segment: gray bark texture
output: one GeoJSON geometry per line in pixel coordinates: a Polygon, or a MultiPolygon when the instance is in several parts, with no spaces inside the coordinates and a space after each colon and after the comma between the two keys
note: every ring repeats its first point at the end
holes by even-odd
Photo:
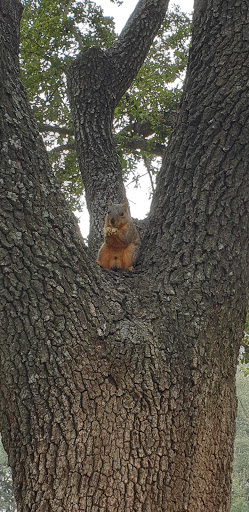
{"type": "Polygon", "coordinates": [[[96,47],[81,53],[71,66],[68,76],[68,90],[74,124],[76,145],[80,168],[86,191],[86,202],[91,213],[90,222],[89,249],[96,255],[96,250],[100,243],[102,236],[102,227],[108,198],[120,204],[126,200],[125,190],[122,178],[122,168],[115,149],[112,131],[112,126],[114,111],[120,99],[134,79],[146,56],[152,42],[159,29],[165,15],[170,0],[141,0],[131,16],[116,43],[106,51],[96,47]]]}
{"type": "Polygon", "coordinates": [[[114,108],[135,75],[164,16],[168,2],[161,0],[141,0],[117,42],[105,52],[95,47],[80,55],[69,70],[68,85],[78,153],[91,217],[90,249],[82,245],[73,216],[69,213],[51,170],[19,76],[18,55],[20,4],[18,0],[0,0],[0,149],[1,153],[0,244],[1,293],[0,312],[0,427],[13,474],[14,488],[19,512],[229,512],[236,409],[235,372],[248,301],[249,119],[248,76],[249,7],[246,1],[212,0],[196,2],[192,45],[182,103],[176,126],[165,155],[149,217],[144,229],[140,257],[135,271],[105,271],[97,267],[92,254],[96,253],[104,220],[104,211],[109,199],[120,202],[125,196],[120,165],[115,152],[111,130],[114,108]]]}

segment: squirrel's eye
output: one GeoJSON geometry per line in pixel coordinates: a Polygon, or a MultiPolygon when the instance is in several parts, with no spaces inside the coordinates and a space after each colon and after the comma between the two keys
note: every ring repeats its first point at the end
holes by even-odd
{"type": "Polygon", "coordinates": [[[122,212],[121,211],[120,216],[124,216],[124,213],[122,212]]]}

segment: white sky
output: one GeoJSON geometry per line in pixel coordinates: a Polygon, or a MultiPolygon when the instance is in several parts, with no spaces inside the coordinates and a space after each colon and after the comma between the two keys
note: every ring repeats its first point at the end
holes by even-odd
{"type": "MultiPolygon", "coordinates": [[[[127,197],[130,203],[131,215],[136,218],[144,218],[148,212],[150,207],[150,181],[148,176],[144,176],[140,181],[139,187],[135,189],[133,185],[126,187],[127,193],[127,197]]],[[[115,5],[109,0],[99,0],[99,4],[103,7],[105,15],[114,17],[117,33],[121,31],[137,3],[133,0],[123,0],[123,4],[120,6],[115,5]]],[[[88,236],[89,226],[89,215],[85,207],[83,212],[76,214],[80,219],[80,228],[84,237],[88,236]]],[[[170,0],[169,9],[175,4],[181,7],[182,11],[190,13],[192,12],[194,0],[176,0],[174,1],[170,0]]]]}
{"type": "MultiPolygon", "coordinates": [[[[101,5],[104,10],[106,16],[110,16],[114,17],[116,25],[116,31],[120,32],[125,24],[128,18],[134,9],[138,2],[133,0],[123,0],[122,6],[118,6],[114,4],[109,0],[100,0],[95,2],[100,5],[101,5]]],[[[176,0],[174,1],[170,0],[169,9],[175,4],[181,7],[182,11],[190,13],[192,11],[193,7],[194,0],[176,0]]]]}

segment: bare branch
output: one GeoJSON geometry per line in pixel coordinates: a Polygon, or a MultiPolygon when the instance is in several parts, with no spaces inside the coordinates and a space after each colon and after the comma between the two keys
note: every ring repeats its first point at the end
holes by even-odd
{"type": "Polygon", "coordinates": [[[168,8],[169,0],[140,0],[125,26],[118,39],[107,52],[115,64],[116,61],[118,72],[114,73],[113,78],[113,88],[115,92],[116,105],[129,86],[143,63],[148,52],[152,42],[158,31],[168,8]]]}
{"type": "Polygon", "coordinates": [[[68,144],[63,144],[55,147],[49,151],[49,154],[53,154],[60,153],[64,151],[68,151],[76,148],[74,143],[66,143],[68,144]]]}
{"type": "MultiPolygon", "coordinates": [[[[145,151],[155,156],[162,157],[165,149],[164,145],[159,143],[150,141],[143,138],[133,137],[132,138],[128,137],[122,137],[116,136],[115,139],[117,145],[122,143],[122,147],[126,150],[140,150],[145,151]]],[[[75,149],[75,144],[72,142],[60,145],[53,148],[48,152],[51,154],[59,153],[61,152],[70,150],[75,149]]]]}
{"type": "MultiPolygon", "coordinates": [[[[152,124],[150,120],[146,120],[140,123],[137,122],[131,123],[126,126],[118,132],[118,135],[128,135],[133,134],[139,136],[147,137],[155,133],[155,128],[152,124]]],[[[161,113],[158,117],[158,123],[163,124],[165,127],[174,128],[176,123],[178,112],[177,110],[170,110],[161,113]]]]}
{"type": "Polygon", "coordinates": [[[154,195],[155,189],[155,188],[152,176],[153,174],[153,169],[151,163],[148,158],[144,157],[143,156],[144,163],[148,173],[150,179],[152,191],[154,195]]]}
{"type": "Polygon", "coordinates": [[[64,127],[56,125],[40,124],[38,127],[40,132],[44,133],[48,133],[50,132],[54,133],[58,133],[62,135],[73,135],[73,130],[67,127],[64,127]]]}
{"type": "Polygon", "coordinates": [[[145,151],[151,154],[160,157],[164,156],[163,155],[165,150],[165,146],[162,144],[148,140],[145,139],[141,137],[116,137],[116,141],[122,143],[123,148],[129,150],[140,150],[145,151]]]}

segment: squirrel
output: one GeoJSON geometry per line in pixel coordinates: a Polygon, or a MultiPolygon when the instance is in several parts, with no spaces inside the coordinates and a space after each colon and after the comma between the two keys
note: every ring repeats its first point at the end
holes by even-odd
{"type": "Polygon", "coordinates": [[[127,269],[131,271],[137,259],[141,243],[138,231],[130,215],[128,202],[121,204],[113,204],[110,200],[109,205],[109,210],[105,218],[104,229],[104,242],[100,248],[98,253],[97,262],[103,269],[127,269]]]}

